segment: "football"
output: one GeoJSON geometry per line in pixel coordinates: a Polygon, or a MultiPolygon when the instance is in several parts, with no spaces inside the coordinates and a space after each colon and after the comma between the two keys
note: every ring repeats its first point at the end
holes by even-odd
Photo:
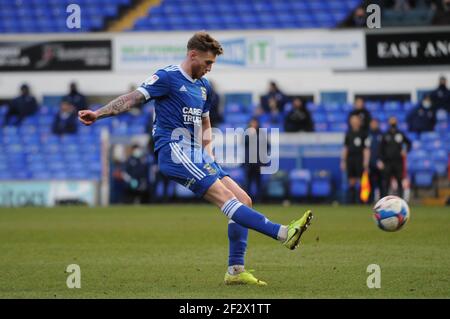
{"type": "Polygon", "coordinates": [[[374,213],[373,217],[377,226],[381,229],[385,231],[392,232],[400,230],[408,221],[410,217],[409,207],[405,200],[399,197],[395,196],[387,196],[380,199],[375,205],[373,209],[374,213]]]}

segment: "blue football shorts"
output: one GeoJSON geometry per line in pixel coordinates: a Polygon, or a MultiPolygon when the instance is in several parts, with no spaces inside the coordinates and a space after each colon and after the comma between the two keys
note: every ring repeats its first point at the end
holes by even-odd
{"type": "Polygon", "coordinates": [[[191,156],[185,153],[177,142],[170,142],[160,148],[157,152],[158,163],[161,173],[168,177],[170,179],[188,188],[198,197],[202,197],[217,179],[221,179],[226,176],[230,176],[224,170],[207,155],[196,156],[191,156]],[[196,160],[192,159],[197,156],[196,160]]]}

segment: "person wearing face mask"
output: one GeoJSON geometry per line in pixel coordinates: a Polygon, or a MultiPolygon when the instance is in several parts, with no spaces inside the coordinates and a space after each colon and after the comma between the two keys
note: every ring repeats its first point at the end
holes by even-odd
{"type": "Polygon", "coordinates": [[[389,128],[387,132],[383,134],[378,151],[379,155],[378,167],[383,170],[383,185],[381,193],[381,197],[388,195],[391,178],[395,178],[398,186],[398,196],[403,197],[403,186],[402,184],[404,168],[404,158],[411,148],[411,142],[404,133],[399,130],[397,126],[397,119],[394,117],[389,117],[389,128]]]}
{"type": "Polygon", "coordinates": [[[55,116],[52,126],[52,130],[53,134],[59,135],[68,134],[73,134],[77,132],[78,126],[77,114],[74,106],[67,100],[63,99],[61,103],[59,112],[55,116]]]}
{"type": "Polygon", "coordinates": [[[69,93],[65,96],[62,98],[68,101],[73,105],[74,105],[77,111],[83,109],[87,107],[87,101],[85,96],[79,92],[77,85],[75,82],[71,82],[69,88],[69,93]]]}
{"type": "Polygon", "coordinates": [[[434,109],[432,106],[432,101],[429,95],[426,95],[423,99],[421,103],[409,113],[406,120],[408,125],[408,130],[411,132],[415,132],[421,134],[422,132],[433,131],[436,123],[436,114],[434,109]]]}
{"type": "Polygon", "coordinates": [[[448,112],[450,112],[450,91],[447,87],[447,81],[446,77],[442,76],[439,79],[439,83],[437,88],[430,93],[430,97],[432,102],[433,107],[436,109],[442,108],[448,112]]]}
{"type": "Polygon", "coordinates": [[[125,202],[131,204],[141,204],[149,202],[149,164],[144,152],[143,148],[136,144],[131,147],[131,154],[125,164],[125,170],[122,175],[123,179],[126,183],[125,198],[125,202]]]}

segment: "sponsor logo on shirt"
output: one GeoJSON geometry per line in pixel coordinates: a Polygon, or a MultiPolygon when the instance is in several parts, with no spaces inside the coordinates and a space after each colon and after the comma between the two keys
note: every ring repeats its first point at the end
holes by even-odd
{"type": "Polygon", "coordinates": [[[205,87],[200,87],[200,88],[202,92],[202,100],[206,101],[207,99],[207,91],[205,87]]]}
{"type": "Polygon", "coordinates": [[[187,107],[183,107],[182,110],[183,114],[183,118],[184,124],[188,124],[201,125],[202,121],[201,114],[202,116],[202,110],[198,108],[187,107]]]}

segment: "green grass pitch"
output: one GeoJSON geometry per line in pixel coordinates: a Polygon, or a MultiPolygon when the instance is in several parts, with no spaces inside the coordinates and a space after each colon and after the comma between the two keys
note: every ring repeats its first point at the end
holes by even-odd
{"type": "MultiPolygon", "coordinates": [[[[369,206],[312,206],[315,217],[310,229],[305,233],[301,247],[294,251],[289,251],[276,241],[250,230],[246,267],[254,270],[257,277],[268,282],[268,287],[226,286],[222,283],[227,264],[227,220],[219,210],[209,205],[156,205],[150,206],[96,208],[76,207],[0,209],[0,298],[450,298],[450,213],[446,207],[411,207],[411,219],[404,229],[395,233],[382,232],[374,225],[369,206]],[[366,285],[368,264],[378,264],[381,268],[381,289],[369,289],[366,285]],[[66,267],[70,264],[78,264],[81,269],[81,289],[68,289],[66,267]]],[[[255,207],[274,221],[286,224],[303,213],[307,206],[292,206],[263,205],[255,207]]]]}

